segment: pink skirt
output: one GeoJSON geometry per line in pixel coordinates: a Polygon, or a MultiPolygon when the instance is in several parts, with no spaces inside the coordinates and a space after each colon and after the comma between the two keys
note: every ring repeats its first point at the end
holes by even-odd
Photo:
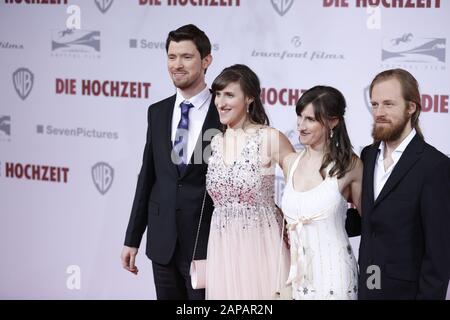
{"type": "Polygon", "coordinates": [[[211,300],[221,299],[244,300],[259,300],[274,299],[276,293],[286,282],[289,265],[289,255],[286,245],[282,242],[281,233],[281,222],[277,220],[275,208],[254,208],[257,212],[244,208],[222,208],[215,209],[212,218],[208,247],[206,270],[206,299],[211,300]]]}

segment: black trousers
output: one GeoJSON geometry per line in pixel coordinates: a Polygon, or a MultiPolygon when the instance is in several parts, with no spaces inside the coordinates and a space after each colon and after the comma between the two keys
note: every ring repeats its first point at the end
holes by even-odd
{"type": "Polygon", "coordinates": [[[189,271],[191,261],[191,257],[181,252],[179,244],[177,244],[174,254],[170,262],[166,265],[159,264],[152,261],[153,273],[157,297],[158,300],[205,300],[205,289],[200,289],[194,290],[191,285],[191,281],[189,271]]]}

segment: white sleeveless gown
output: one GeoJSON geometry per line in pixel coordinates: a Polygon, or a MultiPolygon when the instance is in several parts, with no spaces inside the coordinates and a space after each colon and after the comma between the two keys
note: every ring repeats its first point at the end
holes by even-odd
{"type": "MultiPolygon", "coordinates": [[[[358,273],[357,264],[345,228],[347,202],[340,193],[337,178],[327,176],[323,182],[314,188],[304,192],[299,192],[293,189],[293,174],[298,165],[300,159],[305,151],[303,151],[292,164],[282,199],[282,207],[285,218],[288,223],[288,230],[291,246],[291,265],[289,274],[288,283],[292,283],[294,299],[299,300],[313,299],[322,300],[334,299],[347,300],[357,299],[357,277],[358,273]]],[[[332,165],[327,167],[327,174],[332,165]]]]}

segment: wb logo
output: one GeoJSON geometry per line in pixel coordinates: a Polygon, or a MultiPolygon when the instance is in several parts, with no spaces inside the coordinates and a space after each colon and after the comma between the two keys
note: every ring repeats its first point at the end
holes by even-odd
{"type": "Polygon", "coordinates": [[[273,7],[280,16],[284,16],[289,10],[294,2],[294,0],[271,0],[272,5],[273,7]]]}
{"type": "Polygon", "coordinates": [[[99,10],[104,14],[111,6],[113,2],[113,0],[95,0],[95,2],[99,10]]]}
{"type": "Polygon", "coordinates": [[[22,100],[26,99],[30,93],[33,86],[34,79],[34,75],[33,74],[29,69],[23,68],[18,68],[13,74],[13,81],[14,87],[17,93],[22,100]]]}
{"type": "Polygon", "coordinates": [[[109,190],[113,182],[114,176],[114,169],[108,164],[104,162],[99,162],[93,166],[91,171],[92,175],[93,181],[98,191],[103,195],[109,190]]]}

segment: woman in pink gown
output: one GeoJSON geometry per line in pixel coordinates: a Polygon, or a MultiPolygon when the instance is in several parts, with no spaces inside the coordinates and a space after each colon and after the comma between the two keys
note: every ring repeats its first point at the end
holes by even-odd
{"type": "Polygon", "coordinates": [[[277,163],[281,165],[286,155],[293,151],[293,147],[283,134],[268,126],[268,119],[260,98],[261,91],[258,76],[245,65],[235,65],[223,70],[213,83],[212,88],[215,93],[215,102],[223,127],[223,133],[216,135],[211,142],[212,154],[209,160],[206,182],[207,190],[214,202],[215,209],[212,218],[208,245],[207,264],[206,299],[272,299],[275,293],[286,280],[289,266],[289,255],[286,247],[282,241],[282,216],[277,212],[274,200],[274,170],[277,163]]]}

